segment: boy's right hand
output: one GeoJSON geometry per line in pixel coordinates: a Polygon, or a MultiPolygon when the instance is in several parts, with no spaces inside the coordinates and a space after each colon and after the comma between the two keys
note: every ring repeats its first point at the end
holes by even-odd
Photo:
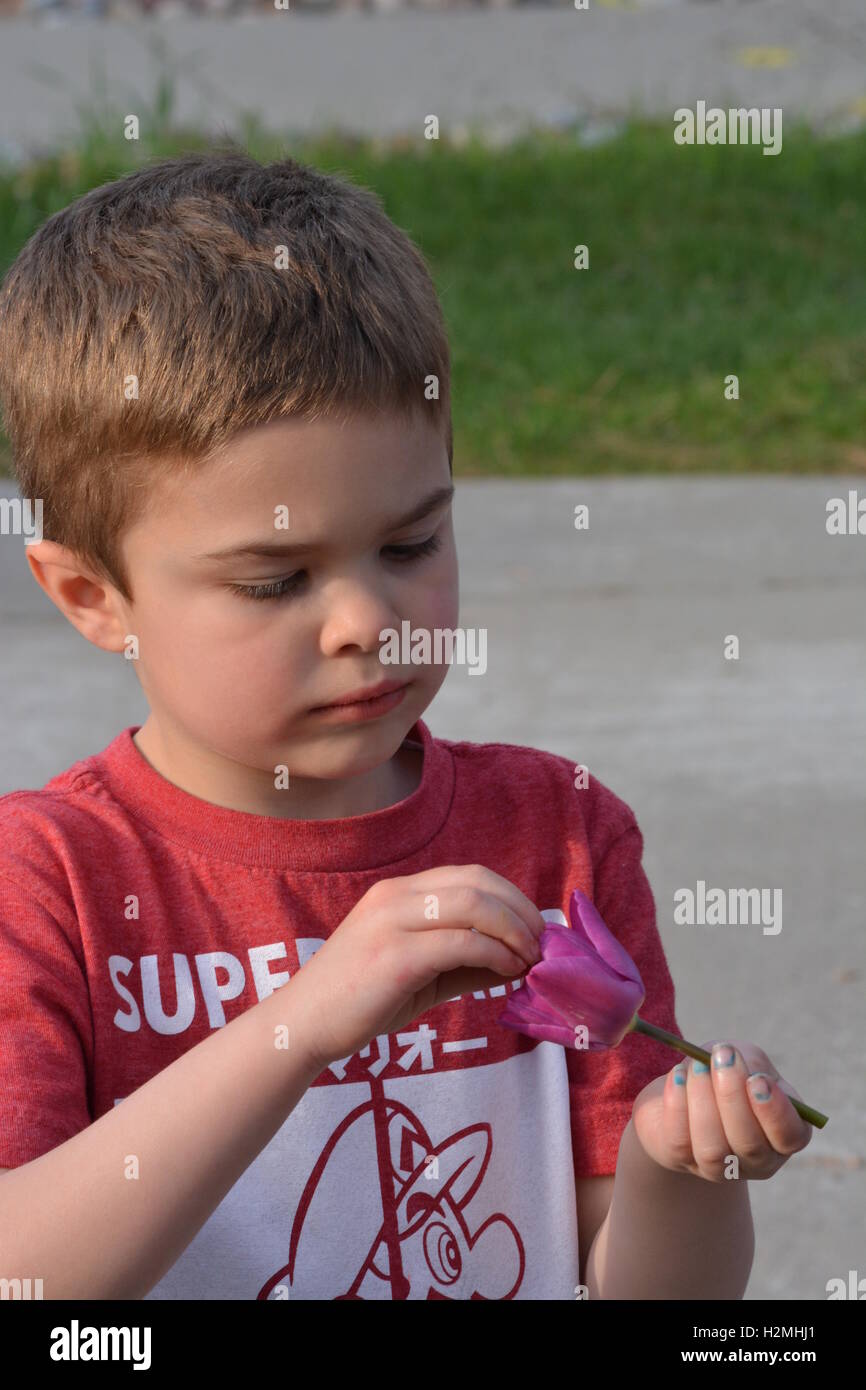
{"type": "Polygon", "coordinates": [[[373,885],[293,979],[295,991],[301,987],[310,1028],[309,1049],[320,1070],[363,1049],[374,1037],[400,1030],[425,1011],[448,999],[519,977],[541,958],[537,941],[546,924],[540,912],[514,884],[487,868],[475,865],[441,866],[415,875],[383,879],[373,885]]]}

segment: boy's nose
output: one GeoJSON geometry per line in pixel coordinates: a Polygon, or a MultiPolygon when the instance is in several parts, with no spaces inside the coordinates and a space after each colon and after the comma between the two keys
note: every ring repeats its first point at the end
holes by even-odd
{"type": "Polygon", "coordinates": [[[400,618],[385,596],[368,587],[353,585],[344,587],[342,592],[333,596],[328,614],[322,625],[320,644],[323,651],[332,656],[347,646],[357,647],[366,652],[378,652],[385,642],[388,630],[400,631],[400,618]]]}

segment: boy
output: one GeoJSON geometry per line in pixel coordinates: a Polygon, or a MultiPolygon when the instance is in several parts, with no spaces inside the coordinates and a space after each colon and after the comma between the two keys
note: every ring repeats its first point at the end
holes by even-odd
{"type": "Polygon", "coordinates": [[[436,740],[421,718],[448,666],[381,664],[384,631],[453,629],[458,617],[458,574],[452,526],[449,352],[440,309],[421,255],[369,192],[286,160],[267,166],[235,152],[188,155],[150,166],[91,192],[46,221],[15,260],[0,297],[0,392],[22,497],[43,500],[43,540],[26,548],[32,575],[87,641],[133,659],[151,714],[40,789],[0,798],[0,1207],[1,1277],[39,1270],[47,1298],[547,1298],[685,1296],[741,1297],[752,1256],[746,1185],[709,1182],[636,1131],[638,1096],[656,1119],[670,1053],[635,1033],[609,1053],[574,1052],[497,1026],[507,994],[536,960],[545,919],[563,922],[572,888],[584,889],[637,964],[648,992],[641,1016],[677,1033],[672,991],[632,810],[593,777],[582,787],[570,759],[520,746],[436,740]],[[722,1250],[708,1270],[706,1241],[722,1250]]]}

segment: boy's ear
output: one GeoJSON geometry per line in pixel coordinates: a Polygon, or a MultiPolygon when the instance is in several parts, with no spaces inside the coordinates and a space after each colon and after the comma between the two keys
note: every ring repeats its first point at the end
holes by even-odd
{"type": "Polygon", "coordinates": [[[34,578],[55,605],[80,633],[95,645],[107,651],[122,651],[129,621],[124,616],[124,601],[116,589],[93,571],[71,550],[52,541],[43,540],[25,547],[26,559],[34,578]]]}

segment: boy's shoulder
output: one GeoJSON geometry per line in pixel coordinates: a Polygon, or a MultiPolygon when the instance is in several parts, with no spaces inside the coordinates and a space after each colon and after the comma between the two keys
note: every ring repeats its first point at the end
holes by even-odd
{"type": "Polygon", "coordinates": [[[101,812],[105,798],[98,774],[98,754],[79,760],[49,780],[42,788],[20,789],[0,795],[0,873],[27,883],[35,894],[42,892],[49,896],[60,880],[69,878],[74,869],[73,861],[84,855],[105,854],[105,816],[101,812]]]}
{"type": "Polygon", "coordinates": [[[594,774],[587,764],[553,752],[528,745],[501,742],[437,739],[453,754],[458,785],[463,786],[466,795],[484,801],[500,816],[519,815],[536,825],[548,822],[562,826],[572,824],[576,813],[581,819],[594,858],[600,857],[621,834],[638,824],[630,805],[594,774]]]}
{"type": "Polygon", "coordinates": [[[52,777],[41,788],[27,788],[13,790],[0,795],[0,816],[6,824],[14,824],[19,817],[57,814],[63,810],[75,806],[80,799],[77,795],[83,791],[90,790],[98,780],[98,763],[104,752],[83,757],[52,777]]]}

